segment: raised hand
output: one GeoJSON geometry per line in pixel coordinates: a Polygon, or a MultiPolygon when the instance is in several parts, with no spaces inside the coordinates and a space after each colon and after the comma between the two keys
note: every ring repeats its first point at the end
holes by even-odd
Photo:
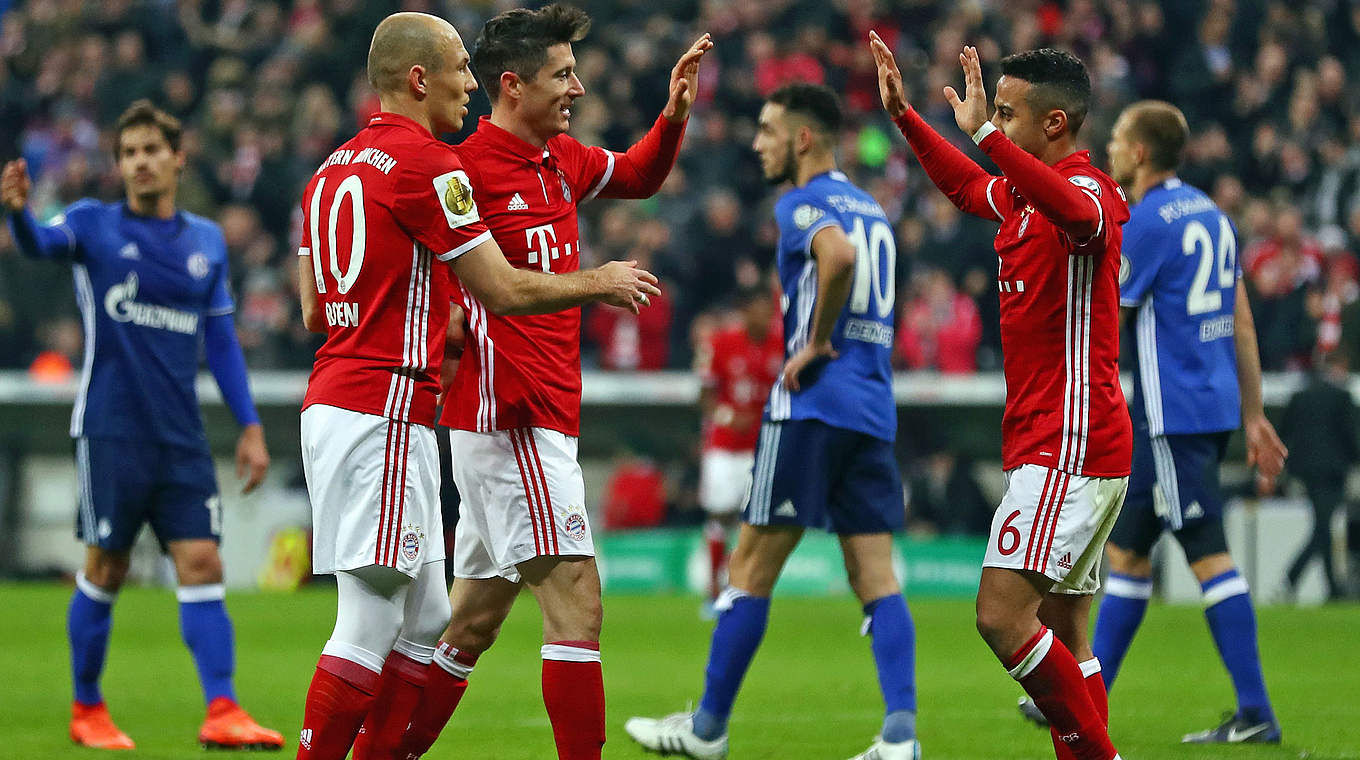
{"type": "Polygon", "coordinates": [[[905,113],[909,106],[905,94],[900,70],[891,51],[875,31],[871,30],[869,34],[871,51],[876,62],[881,100],[885,109],[891,117],[896,118],[905,113]]]}
{"type": "Polygon", "coordinates": [[[595,270],[602,279],[603,302],[613,306],[625,308],[636,314],[640,312],[640,307],[650,305],[650,296],[660,294],[657,278],[651,273],[637,267],[637,261],[610,261],[595,270]]]}
{"type": "Polygon", "coordinates": [[[965,46],[959,57],[965,77],[965,97],[961,100],[953,86],[946,86],[943,91],[947,100],[954,110],[957,124],[967,134],[972,135],[988,121],[989,104],[983,82],[979,56],[975,47],[965,46]]]}
{"type": "Polygon", "coordinates": [[[672,71],[669,86],[669,100],[662,114],[671,123],[681,123],[687,119],[694,102],[697,91],[698,69],[703,56],[713,45],[710,34],[704,32],[678,61],[672,71]]]}
{"type": "Polygon", "coordinates": [[[0,174],[0,201],[7,211],[14,212],[22,211],[27,203],[31,184],[26,168],[26,161],[22,158],[5,164],[0,174]]]}

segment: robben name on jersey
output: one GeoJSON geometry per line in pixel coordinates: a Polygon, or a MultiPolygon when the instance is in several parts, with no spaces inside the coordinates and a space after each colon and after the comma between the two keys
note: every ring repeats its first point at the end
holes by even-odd
{"type": "Polygon", "coordinates": [[[777,202],[775,212],[780,233],[776,263],[781,284],[786,356],[803,348],[810,338],[817,291],[817,270],[811,247],[814,236],[828,226],[839,226],[857,250],[851,293],[838,318],[831,339],[839,357],[804,373],[800,391],[790,392],[776,381],[766,410],[770,420],[817,419],[837,427],[859,431],[886,440],[895,439],[896,421],[890,361],[893,338],[896,250],[892,227],[878,203],[836,170],[813,177],[805,186],[788,191],[777,202]]]}
{"type": "Polygon", "coordinates": [[[1241,276],[1235,229],[1227,216],[1200,190],[1173,178],[1149,190],[1126,223],[1121,274],[1121,305],[1136,309],[1137,382],[1133,405],[1134,417],[1145,418],[1151,435],[1218,432],[1236,429],[1241,422],[1234,336],[1234,309],[1237,283],[1241,276]]]}

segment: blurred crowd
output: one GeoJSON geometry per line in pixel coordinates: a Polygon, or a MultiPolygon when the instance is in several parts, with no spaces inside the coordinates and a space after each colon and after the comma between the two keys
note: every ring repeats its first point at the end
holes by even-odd
{"type": "MultiPolygon", "coordinates": [[[[1360,93],[1360,4],[1337,0],[1290,3],[1267,0],[973,0],[962,2],[923,0],[581,0],[596,25],[575,51],[587,93],[574,112],[572,132],[585,142],[624,150],[647,128],[664,103],[668,70],[697,32],[711,31],[718,45],[703,66],[701,97],[678,165],[659,195],[645,202],[595,202],[582,208],[586,263],[630,257],[662,275],[667,296],[637,317],[604,308],[586,316],[586,362],[608,369],[684,368],[738,286],[760,282],[773,256],[772,190],[765,187],[749,146],[761,97],[788,80],[827,82],[841,93],[849,118],[840,151],[842,167],[877,197],[896,225],[899,323],[896,357],[900,367],[969,373],[999,366],[991,223],[962,216],[930,185],[879,108],[874,69],[864,39],[873,27],[897,50],[915,104],[944,134],[971,150],[939,91],[960,78],[956,54],[963,42],[977,45],[989,70],[1008,52],[1043,46],[1068,48],[1088,62],[1096,102],[1083,134],[1099,165],[1112,120],[1124,104],[1143,97],[1165,98],[1184,108],[1194,130],[1183,177],[1209,191],[1237,224],[1267,369],[1302,368],[1319,349],[1360,342],[1356,252],[1360,236],[1360,117],[1351,105],[1360,93]]],[[[220,221],[230,249],[240,334],[251,368],[307,368],[317,341],[302,328],[293,287],[299,193],[316,166],[378,106],[363,73],[368,41],[376,22],[394,9],[421,10],[449,17],[470,44],[485,19],[515,4],[499,0],[374,2],[358,0],[32,0],[10,4],[0,23],[0,157],[24,156],[36,178],[35,211],[47,218],[78,197],[118,197],[108,126],[133,99],[149,97],[185,121],[188,162],[179,191],[182,207],[220,221]]],[[[6,238],[0,241],[0,364],[57,378],[80,358],[80,330],[65,270],[23,261],[6,238]]],[[[484,95],[475,95],[469,125],[488,108],[484,95]]]]}

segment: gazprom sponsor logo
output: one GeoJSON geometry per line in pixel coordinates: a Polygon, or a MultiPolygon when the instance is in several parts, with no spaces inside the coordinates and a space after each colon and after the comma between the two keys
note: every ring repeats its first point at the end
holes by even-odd
{"type": "Polygon", "coordinates": [[[136,301],[139,284],[136,273],[129,273],[125,281],[110,287],[106,293],[104,300],[104,307],[109,317],[116,321],[188,335],[197,333],[199,314],[183,311],[163,306],[143,303],[136,301]]]}

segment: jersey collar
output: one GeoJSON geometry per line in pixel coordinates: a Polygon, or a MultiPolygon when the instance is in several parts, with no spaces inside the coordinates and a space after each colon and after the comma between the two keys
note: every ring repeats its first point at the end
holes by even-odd
{"type": "Polygon", "coordinates": [[[1054,170],[1069,166],[1084,165],[1090,165],[1090,150],[1081,150],[1073,153],[1062,159],[1053,165],[1054,170]]]}
{"type": "Polygon", "coordinates": [[[382,125],[396,126],[410,130],[430,139],[435,138],[427,128],[410,118],[402,115],[390,112],[379,112],[370,117],[367,126],[372,127],[382,125]]]}
{"type": "Polygon", "coordinates": [[[120,204],[121,215],[125,219],[144,220],[161,223],[174,223],[175,227],[175,235],[177,235],[185,228],[187,221],[183,210],[177,208],[171,218],[167,219],[161,219],[157,217],[150,217],[138,214],[132,210],[125,199],[120,204]]]}
{"type": "Polygon", "coordinates": [[[528,162],[536,164],[550,164],[552,158],[550,150],[546,147],[539,148],[530,144],[507,130],[492,123],[489,116],[484,115],[479,118],[477,133],[494,145],[528,162]]]}

